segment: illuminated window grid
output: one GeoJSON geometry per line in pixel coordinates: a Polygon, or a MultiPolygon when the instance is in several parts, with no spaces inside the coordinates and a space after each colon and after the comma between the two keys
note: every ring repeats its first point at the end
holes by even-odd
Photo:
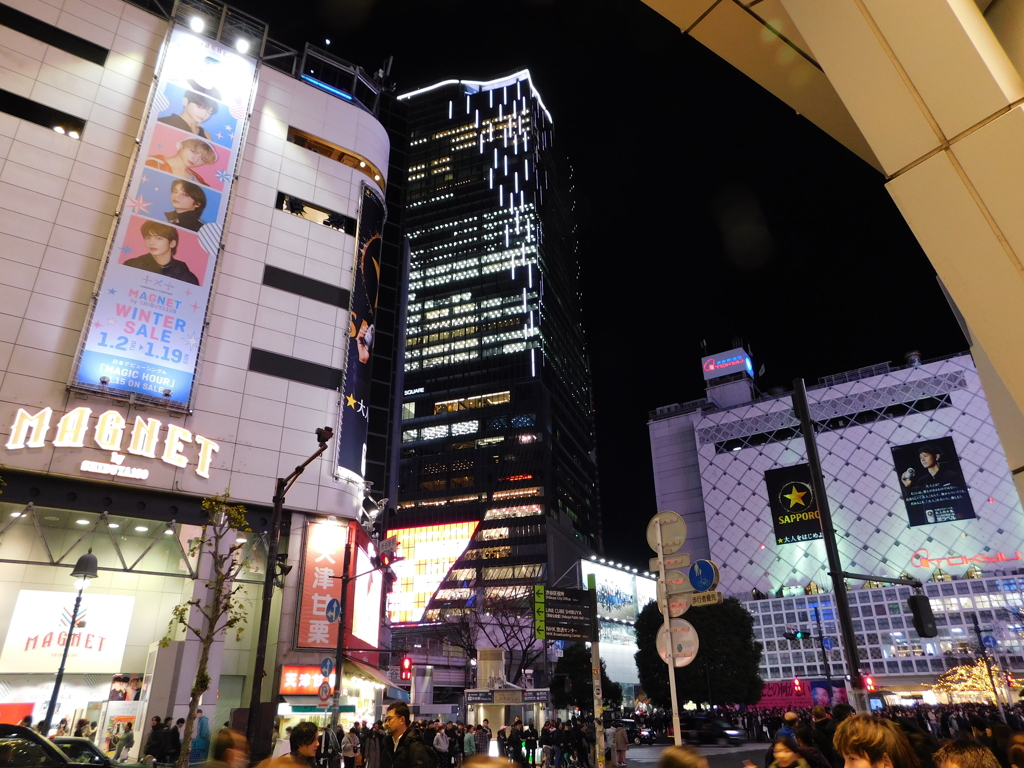
{"type": "Polygon", "coordinates": [[[393,567],[398,577],[395,589],[389,599],[388,610],[392,620],[397,623],[420,622],[427,604],[449,571],[468,546],[478,525],[476,521],[469,522],[411,528],[393,529],[387,533],[398,539],[396,554],[404,559],[395,563],[393,567]]]}

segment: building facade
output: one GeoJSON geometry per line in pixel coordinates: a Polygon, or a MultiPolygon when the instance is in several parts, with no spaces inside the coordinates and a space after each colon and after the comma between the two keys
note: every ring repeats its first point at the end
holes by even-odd
{"type": "Polygon", "coordinates": [[[553,582],[601,545],[589,371],[581,320],[571,172],[557,148],[552,121],[526,70],[488,82],[448,81],[399,96],[408,107],[409,141],[406,221],[410,247],[408,309],[406,317],[398,514],[386,527],[400,539],[399,579],[388,607],[393,620],[401,623],[436,622],[449,610],[462,611],[479,599],[509,594],[537,582],[553,582]]]}
{"type": "MultiPolygon", "coordinates": [[[[214,645],[206,714],[218,725],[249,705],[262,586],[269,570],[277,573],[262,698],[279,714],[317,701],[314,668],[336,644],[322,604],[341,590],[328,576],[365,572],[374,547],[358,523],[369,477],[388,483],[388,425],[367,427],[370,410],[390,408],[401,262],[400,210],[389,211],[389,133],[381,121],[381,84],[359,69],[318,50],[291,51],[268,40],[263,22],[215,2],[169,19],[119,0],[19,4],[5,9],[0,28],[0,165],[0,466],[0,575],[5,587],[0,598],[0,713],[6,722],[44,717],[75,591],[69,568],[90,548],[99,560],[99,574],[84,595],[87,629],[72,646],[56,718],[88,717],[114,729],[127,718],[184,714],[197,660],[197,642],[169,624],[174,606],[203,597],[211,560],[190,550],[206,520],[202,499],[230,491],[231,502],[245,505],[250,531],[238,531],[240,598],[249,620],[239,638],[230,632],[214,645]],[[279,562],[267,562],[274,478],[286,475],[318,449],[317,428],[335,430],[326,453],[307,468],[287,494],[279,562]]],[[[344,704],[373,717],[388,679],[379,672],[380,578],[367,577],[347,597],[346,646],[366,649],[344,664],[344,704]]]]}
{"type": "MultiPolygon", "coordinates": [[[[851,582],[850,601],[862,670],[893,690],[922,693],[922,685],[967,658],[973,637],[972,611],[997,640],[996,654],[1005,669],[1024,670],[1019,617],[1024,521],[1020,502],[972,357],[966,354],[923,364],[915,354],[906,367],[879,366],[830,377],[807,389],[843,567],[854,573],[923,580],[939,626],[938,638],[920,638],[912,627],[906,601],[911,588],[851,582]]],[[[660,408],[651,415],[650,428],[659,509],[675,509],[687,519],[688,537],[720,566],[722,592],[740,598],[754,617],[756,636],[765,646],[760,675],[768,682],[825,674],[816,613],[820,609],[821,631],[835,645],[828,653],[833,676],[846,673],[816,506],[809,484],[803,440],[787,394],[756,397],[749,375],[740,373],[709,382],[706,400],[660,408]],[[809,632],[812,638],[793,641],[782,636],[796,628],[809,632]]]]}

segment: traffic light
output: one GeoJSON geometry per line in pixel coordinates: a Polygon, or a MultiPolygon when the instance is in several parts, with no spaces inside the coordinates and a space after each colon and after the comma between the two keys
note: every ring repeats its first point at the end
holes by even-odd
{"type": "Polygon", "coordinates": [[[812,637],[809,632],[801,630],[796,630],[794,631],[784,631],[784,637],[789,640],[793,641],[805,639],[812,637]]]}
{"type": "Polygon", "coordinates": [[[406,656],[401,659],[400,678],[402,680],[412,680],[413,663],[411,657],[406,656]]]}
{"type": "Polygon", "coordinates": [[[872,692],[876,690],[875,684],[872,677],[868,676],[864,676],[863,681],[864,687],[866,691],[872,692]]]}
{"type": "Polygon", "coordinates": [[[913,625],[919,636],[923,638],[932,638],[938,635],[936,623],[928,597],[922,594],[914,594],[909,597],[908,606],[912,614],[913,625]]]}
{"type": "Polygon", "coordinates": [[[802,692],[802,684],[799,678],[795,677],[793,680],[793,690],[796,694],[802,692]]]}
{"type": "Polygon", "coordinates": [[[1013,677],[1011,671],[1006,671],[1005,676],[1006,684],[1011,687],[1013,686],[1013,677]]]}

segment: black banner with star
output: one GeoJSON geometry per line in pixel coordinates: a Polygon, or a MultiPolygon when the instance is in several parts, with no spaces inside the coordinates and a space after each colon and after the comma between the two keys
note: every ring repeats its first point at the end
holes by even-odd
{"type": "Polygon", "coordinates": [[[355,475],[361,480],[365,477],[372,353],[375,339],[375,317],[377,308],[383,228],[386,218],[385,203],[364,182],[359,208],[349,333],[350,341],[343,388],[337,460],[339,474],[355,475]]]}
{"type": "Polygon", "coordinates": [[[806,463],[765,471],[765,477],[774,531],[777,545],[809,541],[823,538],[817,503],[811,484],[810,468],[806,463]]]}

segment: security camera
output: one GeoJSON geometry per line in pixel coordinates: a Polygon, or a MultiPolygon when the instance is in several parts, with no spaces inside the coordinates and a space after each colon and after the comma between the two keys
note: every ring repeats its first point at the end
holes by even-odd
{"type": "Polygon", "coordinates": [[[325,427],[316,429],[315,432],[317,439],[320,445],[323,446],[327,444],[333,436],[333,429],[326,425],[325,427]]]}

